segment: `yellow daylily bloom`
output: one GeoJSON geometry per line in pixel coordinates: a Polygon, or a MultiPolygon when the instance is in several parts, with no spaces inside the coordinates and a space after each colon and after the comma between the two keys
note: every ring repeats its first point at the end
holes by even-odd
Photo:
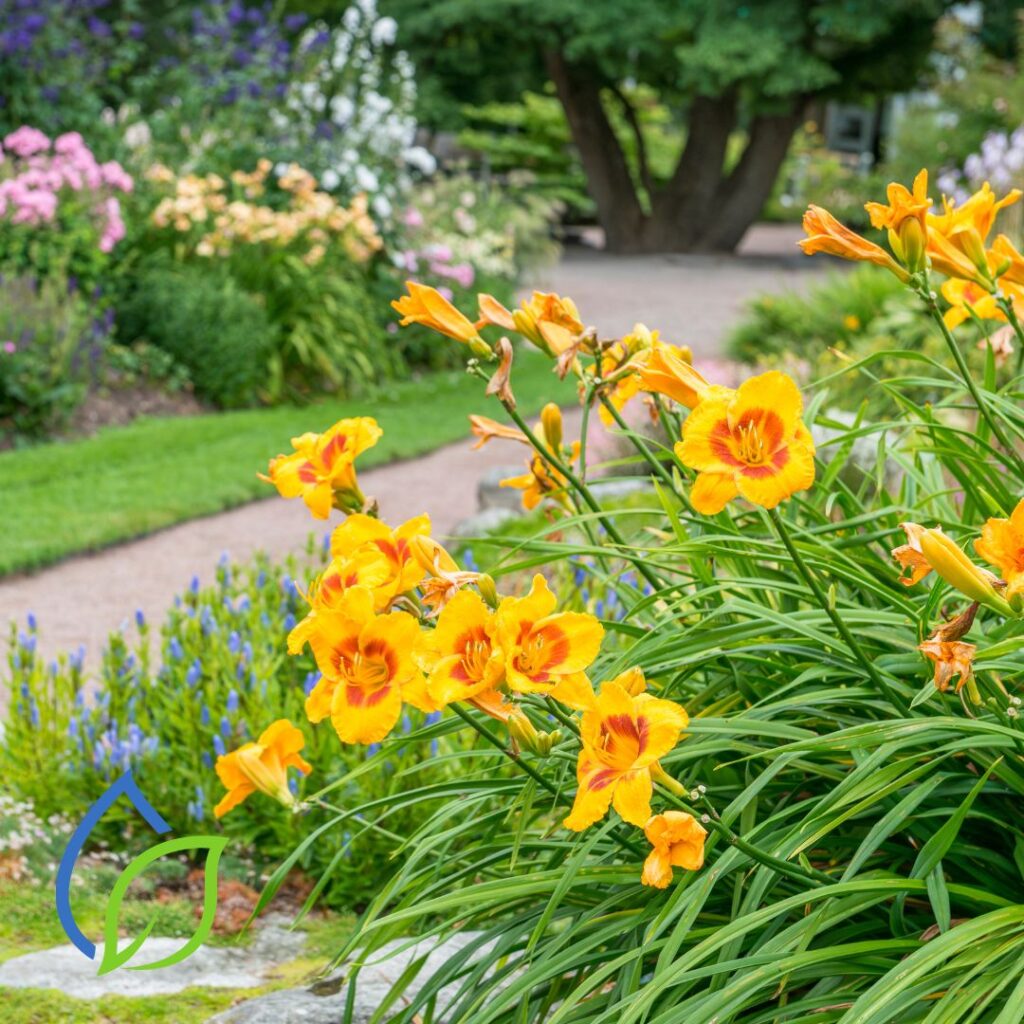
{"type": "Polygon", "coordinates": [[[998,567],[1001,577],[1006,583],[1005,595],[1009,600],[1024,592],[1024,498],[1016,506],[1008,518],[989,518],[983,526],[980,537],[974,541],[974,549],[980,557],[990,564],[998,567]]]}
{"type": "Polygon", "coordinates": [[[400,326],[418,323],[463,343],[478,342],[484,344],[478,334],[477,327],[435,288],[407,280],[406,284],[409,294],[393,301],[391,305],[401,315],[400,326]]]}
{"type": "Polygon", "coordinates": [[[515,330],[549,355],[557,356],[569,349],[577,337],[585,329],[574,302],[569,298],[550,293],[534,291],[530,299],[522,302],[520,308],[510,311],[490,295],[480,294],[478,298],[481,321],[501,327],[506,330],[515,330]]]}
{"type": "Polygon", "coordinates": [[[259,791],[287,806],[295,806],[295,799],[288,785],[287,768],[294,767],[304,774],[309,774],[313,768],[299,755],[305,744],[302,732],[286,719],[279,719],[269,726],[254,743],[248,743],[236,750],[218,757],[215,766],[216,773],[227,790],[226,794],[214,808],[215,817],[219,818],[238,805],[254,792],[259,791]]]}
{"type": "Polygon", "coordinates": [[[801,419],[802,400],[796,384],[787,374],[771,371],[745,381],[736,392],[708,398],[698,404],[684,423],[682,439],[674,448],[683,464],[699,471],[690,496],[694,509],[704,514],[715,514],[738,495],[764,508],[773,508],[791,495],[812,485],[815,475],[813,439],[801,419]]]}
{"type": "Polygon", "coordinates": [[[665,889],[672,881],[674,866],[693,871],[699,870],[704,864],[704,847],[707,831],[692,814],[681,811],[671,810],[651,817],[644,829],[645,835],[653,848],[644,863],[641,880],[642,884],[665,889]]]}
{"type": "Polygon", "coordinates": [[[946,582],[972,600],[977,601],[1007,616],[1013,616],[1013,611],[1001,595],[998,580],[992,573],[975,565],[951,538],[942,531],[941,527],[925,528],[913,522],[901,523],[907,537],[907,544],[894,548],[892,554],[904,568],[912,569],[910,578],[901,581],[908,585],[918,582],[934,571],[946,582]]]}
{"type": "Polygon", "coordinates": [[[1016,188],[998,201],[987,182],[960,206],[943,197],[943,213],[926,215],[928,251],[932,266],[949,276],[974,280],[986,287],[991,287],[995,274],[985,249],[987,239],[999,211],[1019,200],[1022,193],[1016,188]]]}
{"type": "Polygon", "coordinates": [[[604,631],[602,625],[594,616],[584,613],[555,611],[557,600],[542,574],[535,574],[529,591],[524,597],[507,597],[502,600],[495,615],[496,642],[504,653],[506,682],[512,691],[527,693],[544,693],[575,709],[588,708],[593,702],[593,692],[586,670],[599,653],[604,631]]]}
{"type": "Polygon", "coordinates": [[[363,452],[376,444],[383,433],[375,419],[368,417],[342,419],[322,434],[308,433],[292,439],[294,454],[277,456],[269,461],[268,475],[259,474],[260,478],[274,485],[283,498],[301,497],[315,518],[328,519],[332,506],[346,511],[362,507],[365,500],[358,487],[354,460],[363,452]]]}
{"type": "Polygon", "coordinates": [[[943,298],[951,305],[942,318],[951,331],[973,315],[980,319],[991,319],[1006,320],[1006,316],[999,307],[995,295],[972,280],[966,280],[962,278],[948,278],[942,284],[940,290],[943,298]]]}
{"type": "Polygon", "coordinates": [[[898,259],[912,274],[924,268],[927,235],[926,214],[933,202],[927,197],[928,183],[927,169],[922,169],[914,179],[912,190],[908,190],[903,184],[895,182],[889,184],[887,190],[888,205],[870,201],[864,205],[874,228],[887,230],[890,246],[898,259]]]}
{"type": "Polygon", "coordinates": [[[490,578],[478,572],[462,570],[443,546],[431,538],[419,535],[411,540],[411,549],[413,556],[425,571],[425,577],[419,584],[423,606],[435,614],[444,609],[450,600],[465,587],[476,583],[483,589],[490,578]]]}
{"type": "Polygon", "coordinates": [[[677,745],[681,733],[688,723],[686,711],[678,704],[643,693],[633,697],[615,681],[604,683],[592,707],[583,713],[581,723],[581,746],[577,766],[578,789],[571,812],[564,822],[566,828],[580,832],[604,817],[611,805],[624,820],[643,829],[651,818],[651,800],[653,793],[652,768],[677,745]]]}
{"type": "Polygon", "coordinates": [[[422,635],[415,656],[419,665],[427,674],[427,693],[439,707],[458,701],[472,701],[482,696],[485,707],[502,697],[496,690],[504,678],[504,654],[497,642],[495,616],[479,595],[464,589],[453,596],[440,613],[435,629],[422,635]]]}
{"type": "Polygon", "coordinates": [[[871,262],[888,270],[905,283],[910,279],[907,271],[885,250],[842,225],[835,217],[821,207],[811,204],[804,215],[803,227],[808,237],[798,243],[806,254],[822,252],[849,260],[871,262]]]}
{"type": "Polygon", "coordinates": [[[371,545],[356,550],[349,555],[333,559],[326,569],[313,581],[306,596],[311,607],[309,613],[289,632],[286,645],[290,654],[298,654],[316,630],[318,618],[339,608],[346,591],[357,586],[370,590],[374,597],[374,610],[381,611],[387,607],[394,595],[392,589],[386,586],[392,578],[392,569],[387,559],[380,550],[371,545]]]}
{"type": "Polygon", "coordinates": [[[517,330],[513,314],[504,305],[492,296],[486,293],[479,293],[478,297],[478,310],[480,320],[508,331],[513,331],[517,330]]]}
{"type": "Polygon", "coordinates": [[[1024,254],[1021,254],[1005,234],[1000,234],[994,239],[992,247],[989,252],[990,263],[996,268],[996,276],[1000,277],[1003,283],[1008,282],[1019,285],[1024,285],[1024,254]]]}
{"type": "Polygon", "coordinates": [[[379,600],[384,596],[389,600],[415,588],[424,577],[425,571],[414,555],[411,544],[415,538],[429,536],[431,525],[429,515],[416,516],[394,529],[378,519],[364,514],[352,514],[334,530],[331,540],[331,553],[334,558],[349,559],[362,549],[370,549],[385,557],[389,570],[387,578],[374,586],[379,600]]]}
{"type": "Polygon", "coordinates": [[[530,442],[526,436],[517,428],[502,424],[488,417],[472,413],[469,417],[472,434],[480,440],[472,448],[478,449],[484,446],[489,440],[497,438],[517,441],[529,446],[530,442]]]}
{"type": "MultiPolygon", "coordinates": [[[[642,371],[658,347],[675,348],[661,341],[657,330],[652,331],[641,323],[636,323],[632,332],[605,348],[600,357],[600,378],[613,382],[604,391],[606,399],[619,413],[642,389],[642,371]]],[[[607,427],[615,422],[610,412],[602,405],[599,409],[599,416],[607,427]]],[[[689,348],[682,347],[678,351],[687,359],[691,358],[689,348]]],[[[596,376],[596,367],[589,371],[596,376]]]]}
{"type": "Polygon", "coordinates": [[[657,343],[652,348],[644,363],[639,370],[640,387],[644,390],[665,396],[689,409],[693,409],[704,399],[713,396],[730,394],[731,390],[710,384],[692,365],[692,356],[687,346],[678,347],[664,343],[657,343]]]}
{"type": "Polygon", "coordinates": [[[372,592],[362,587],[354,587],[344,593],[336,609],[317,618],[316,627],[308,639],[322,677],[306,699],[306,712],[311,722],[317,723],[328,717],[342,742],[367,744],[383,740],[398,722],[404,702],[426,712],[439,709],[427,694],[425,680],[411,654],[419,642],[420,626],[413,616],[403,612],[374,615],[372,592]]]}
{"type": "MultiPolygon", "coordinates": [[[[546,497],[567,504],[566,494],[567,480],[563,473],[553,467],[548,460],[538,453],[532,456],[528,465],[528,472],[522,475],[501,480],[498,486],[516,488],[523,491],[522,501],[525,509],[532,510],[546,497]]],[[[563,459],[570,465],[576,461],[580,452],[580,441],[573,441],[567,456],[562,452],[563,459]]]]}

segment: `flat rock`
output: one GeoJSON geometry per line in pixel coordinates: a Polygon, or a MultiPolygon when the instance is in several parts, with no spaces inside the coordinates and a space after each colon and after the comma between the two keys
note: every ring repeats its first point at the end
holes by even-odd
{"type": "MultiPolygon", "coordinates": [[[[152,971],[139,971],[121,968],[99,978],[96,973],[102,958],[103,944],[98,945],[95,959],[89,960],[70,944],[23,955],[0,964],[0,987],[54,989],[79,999],[95,999],[106,995],[147,996],[175,993],[191,987],[226,988],[256,988],[266,984],[267,969],[298,956],[305,941],[305,934],[271,923],[261,927],[250,944],[224,947],[204,946],[180,963],[152,971]]],[[[131,965],[155,962],[174,953],[188,940],[180,938],[154,937],[147,939],[131,965]]],[[[131,940],[127,938],[118,943],[123,949],[131,940]]]]}
{"type": "MultiPolygon", "coordinates": [[[[449,959],[477,937],[479,933],[465,932],[438,943],[434,940],[422,940],[409,947],[408,940],[397,940],[383,946],[362,969],[358,977],[352,1024],[367,1024],[402,973],[411,962],[430,951],[420,971],[406,986],[405,997],[413,997],[449,959]]],[[[244,1001],[210,1019],[209,1024],[335,1024],[342,1019],[348,992],[340,981],[344,974],[340,973],[316,985],[279,991],[244,1001]]],[[[441,990],[436,1001],[437,1010],[434,1020],[441,1024],[445,1019],[444,1012],[454,1000],[460,986],[455,984],[441,990]]],[[[400,997],[394,1005],[396,1013],[405,1005],[400,997]]]]}
{"type": "Polygon", "coordinates": [[[459,522],[452,531],[450,536],[461,539],[468,539],[484,537],[503,527],[506,523],[520,518],[522,513],[505,507],[489,507],[459,522]]]}
{"type": "Polygon", "coordinates": [[[482,511],[499,508],[518,513],[522,513],[522,491],[512,487],[501,487],[500,482],[505,479],[520,476],[527,472],[528,450],[523,447],[524,459],[519,463],[494,466],[486,471],[480,478],[477,488],[477,496],[478,508],[482,511]]]}

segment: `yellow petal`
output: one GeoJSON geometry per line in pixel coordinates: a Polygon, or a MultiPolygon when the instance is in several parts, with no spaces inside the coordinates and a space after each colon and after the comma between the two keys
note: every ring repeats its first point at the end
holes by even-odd
{"type": "Polygon", "coordinates": [[[721,511],[732,500],[737,497],[739,492],[734,476],[730,473],[700,472],[695,480],[690,492],[690,500],[695,510],[704,515],[712,515],[721,511]]]}
{"type": "Polygon", "coordinates": [[[649,770],[641,769],[629,773],[618,780],[614,787],[613,804],[615,809],[624,820],[642,829],[652,815],[650,803],[653,793],[653,788],[649,770]]]}

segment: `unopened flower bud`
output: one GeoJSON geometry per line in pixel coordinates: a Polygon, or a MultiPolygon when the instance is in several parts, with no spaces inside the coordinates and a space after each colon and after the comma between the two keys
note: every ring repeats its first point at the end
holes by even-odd
{"type": "Polygon", "coordinates": [[[938,529],[924,529],[918,536],[920,551],[932,569],[948,583],[971,599],[979,602],[1008,617],[1014,617],[1013,609],[998,592],[995,585],[996,579],[993,574],[975,565],[951,538],[938,529]]]}
{"type": "Polygon", "coordinates": [[[500,602],[500,596],[497,591],[495,582],[491,576],[487,574],[482,573],[477,576],[476,583],[479,591],[484,600],[490,608],[496,609],[500,602]]]}
{"type": "Polygon", "coordinates": [[[541,413],[541,422],[545,438],[550,449],[554,453],[559,452],[562,445],[563,433],[562,416],[561,411],[555,403],[547,403],[541,413]]]}

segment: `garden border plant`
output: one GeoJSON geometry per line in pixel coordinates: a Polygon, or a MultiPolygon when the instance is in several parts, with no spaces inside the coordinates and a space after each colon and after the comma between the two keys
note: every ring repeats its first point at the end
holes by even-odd
{"type": "MultiPolygon", "coordinates": [[[[474,416],[474,433],[528,446],[528,473],[508,481],[530,504],[546,496],[556,523],[491,576],[462,568],[414,521],[392,530],[357,486],[353,460],[378,434],[373,421],[344,421],[271,462],[270,478],[286,498],[302,496],[318,518],[337,508],[347,517],[333,534],[331,566],[309,589],[310,613],[288,639],[293,653],[310,644],[322,678],[305,706],[311,722],[329,718],[343,743],[384,742],[403,705],[452,710],[512,773],[455,752],[465,774],[453,788],[410,790],[388,807],[437,800],[436,811],[401,845],[404,857],[336,961],[359,952],[350,977],[390,938],[470,931],[470,942],[397,1010],[404,975],[381,1010],[406,1023],[437,1012],[441,988],[456,986],[444,1019],[471,1022],[843,1021],[1011,1024],[1024,1012],[1021,833],[1009,810],[1024,790],[1018,696],[1023,544],[1024,423],[1012,381],[996,391],[991,347],[983,379],[974,379],[933,292],[933,272],[978,286],[1023,343],[1015,288],[1024,260],[1004,235],[988,241],[998,211],[1021,194],[998,200],[986,186],[966,203],[933,214],[923,173],[910,189],[891,184],[887,203],[866,205],[872,224],[887,231],[891,252],[853,233],[818,207],[807,211],[805,248],[882,265],[918,296],[947,344],[950,364],[909,352],[910,378],[879,380],[894,409],[887,420],[860,423],[828,441],[823,459],[808,431],[828,393],[818,382],[806,411],[794,381],[772,369],[731,390],[705,381],[679,352],[642,327],[624,339],[602,340],[567,299],[539,294],[513,312],[483,294],[476,322],[422,285],[394,304],[402,316],[465,344],[471,367],[515,422],[515,429],[474,416]],[[604,509],[587,484],[586,450],[564,439],[558,409],[548,406],[535,429],[516,411],[511,343],[482,337],[491,328],[518,333],[546,353],[634,444],[662,499],[665,528],[627,537],[628,510],[604,509]],[[525,596],[500,595],[496,575],[543,564],[553,579],[580,559],[603,581],[646,580],[646,588],[617,582],[628,615],[600,622],[589,613],[561,609],[546,577],[537,575],[525,596]],[[886,436],[876,470],[847,483],[842,472],[856,438],[886,436]],[[643,391],[666,439],[644,439],[626,425],[620,406],[643,391]],[[918,406],[902,392],[915,376],[928,375],[941,400],[918,406]],[[998,572],[976,565],[955,539],[978,534],[976,553],[998,572]]],[[[218,768],[285,802],[283,757],[270,744],[242,749],[218,768]]],[[[332,813],[295,854],[367,808],[333,806],[325,799],[344,779],[328,779],[308,803],[332,813]]],[[[263,894],[268,900],[291,866],[283,862],[263,894]]]]}

